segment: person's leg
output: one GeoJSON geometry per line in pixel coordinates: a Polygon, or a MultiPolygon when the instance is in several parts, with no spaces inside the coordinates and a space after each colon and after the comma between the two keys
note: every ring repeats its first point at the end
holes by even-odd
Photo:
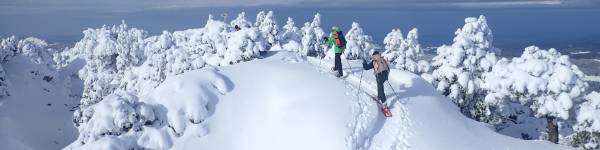
{"type": "Polygon", "coordinates": [[[386,99],[386,97],[384,91],[384,80],[380,77],[376,77],[377,84],[377,88],[378,98],[382,103],[385,103],[386,99]]]}
{"type": "Polygon", "coordinates": [[[340,56],[338,53],[335,53],[334,58],[334,65],[331,71],[336,71],[338,66],[338,60],[340,56]]]}
{"type": "Polygon", "coordinates": [[[343,76],[342,68],[341,57],[341,52],[340,54],[336,53],[335,58],[336,70],[338,71],[338,75],[341,76],[343,76]]]}

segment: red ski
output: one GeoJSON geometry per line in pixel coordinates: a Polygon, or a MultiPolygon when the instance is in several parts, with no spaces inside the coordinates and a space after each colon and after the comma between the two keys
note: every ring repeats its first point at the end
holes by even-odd
{"type": "Polygon", "coordinates": [[[381,110],[383,114],[386,118],[391,117],[392,117],[392,114],[388,107],[382,103],[378,100],[377,99],[377,98],[369,94],[366,95],[369,95],[370,98],[378,104],[378,106],[381,110]]]}

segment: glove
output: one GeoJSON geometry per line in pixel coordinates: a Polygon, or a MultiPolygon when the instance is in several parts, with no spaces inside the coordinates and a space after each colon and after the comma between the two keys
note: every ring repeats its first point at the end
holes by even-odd
{"type": "Polygon", "coordinates": [[[366,61],[367,60],[363,60],[362,65],[364,70],[366,70],[368,65],[366,61]]]}

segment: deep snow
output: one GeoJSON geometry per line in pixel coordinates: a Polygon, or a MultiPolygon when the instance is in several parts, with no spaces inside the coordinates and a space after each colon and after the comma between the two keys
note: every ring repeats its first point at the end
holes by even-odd
{"type": "Polygon", "coordinates": [[[234,90],[220,98],[213,116],[206,120],[209,135],[200,139],[185,136],[175,142],[173,149],[219,149],[223,150],[254,149],[296,149],[300,150],[313,149],[345,149],[345,137],[349,130],[345,125],[352,119],[351,112],[351,106],[352,96],[346,91],[344,82],[318,73],[309,65],[305,63],[290,63],[274,57],[266,60],[259,60],[220,68],[220,72],[228,77],[234,85],[234,90]]]}
{"type": "MultiPolygon", "coordinates": [[[[209,104],[205,120],[197,125],[187,124],[195,127],[177,135],[165,128],[145,129],[135,145],[148,148],[193,149],[219,149],[223,150],[254,149],[322,149],[326,150],[339,149],[463,149],[568,149],[545,141],[525,141],[499,134],[485,124],[466,118],[451,101],[437,93],[425,80],[411,73],[392,69],[388,93],[393,88],[397,93],[389,93],[394,117],[385,119],[379,111],[374,102],[363,93],[357,93],[359,83],[364,91],[375,94],[372,71],[359,72],[358,61],[344,61],[346,73],[351,73],[345,80],[337,79],[327,72],[331,65],[332,60],[323,60],[319,65],[317,60],[311,58],[307,60],[287,52],[273,52],[267,58],[218,68],[218,73],[231,90],[213,97],[214,105],[209,104]],[[161,138],[152,138],[154,133],[159,133],[161,138]],[[363,77],[361,82],[360,73],[363,77]]],[[[176,86],[188,81],[204,85],[207,82],[196,82],[207,77],[195,75],[207,69],[188,72],[169,79],[160,87],[189,91],[183,86],[176,86]]],[[[171,95],[163,90],[157,90],[153,95],[171,95]]],[[[180,98],[170,98],[177,101],[187,98],[180,95],[172,95],[180,98]]],[[[178,112],[185,109],[172,108],[178,112]]],[[[94,144],[85,144],[89,147],[94,144]]]]}
{"type": "MultiPolygon", "coordinates": [[[[149,149],[218,149],[222,150],[257,149],[375,149],[387,150],[395,149],[569,149],[546,141],[526,141],[499,134],[485,124],[466,118],[451,101],[436,92],[430,84],[417,75],[404,71],[392,70],[390,74],[390,84],[386,86],[394,116],[386,119],[382,115],[374,102],[361,91],[375,95],[375,85],[372,71],[361,71],[359,61],[349,61],[343,60],[344,70],[349,76],[344,79],[335,78],[328,72],[333,61],[299,57],[295,52],[270,52],[266,58],[223,67],[200,69],[169,77],[158,87],[151,92],[141,96],[139,101],[154,106],[164,106],[164,109],[153,111],[159,116],[153,116],[168,121],[154,126],[145,126],[137,132],[131,131],[123,135],[98,137],[98,141],[81,145],[74,143],[66,148],[83,149],[123,149],[129,147],[141,147],[149,149]]],[[[11,148],[22,149],[19,144],[29,145],[36,149],[44,149],[48,147],[35,146],[34,142],[16,138],[22,142],[13,143],[11,148]]],[[[4,125],[0,133],[7,134],[6,129],[20,129],[16,126],[9,127],[4,125]]],[[[10,80],[14,82],[27,80],[14,77],[10,80]]],[[[70,124],[69,118],[63,118],[62,122],[70,124]]],[[[60,112],[63,116],[70,116],[70,112],[60,112]]],[[[40,114],[53,115],[40,109],[40,114]]],[[[54,123],[37,120],[41,124],[54,123]]],[[[65,140],[75,140],[64,135],[65,140]]],[[[7,102],[4,106],[16,106],[7,102]]],[[[6,109],[16,113],[16,109],[6,109]]],[[[112,102],[108,98],[105,103],[112,102]]],[[[72,132],[74,127],[66,131],[72,132]]]]}

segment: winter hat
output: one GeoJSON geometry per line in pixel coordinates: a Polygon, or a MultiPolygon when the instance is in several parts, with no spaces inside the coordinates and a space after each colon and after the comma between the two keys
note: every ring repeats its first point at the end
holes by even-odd
{"type": "Polygon", "coordinates": [[[340,29],[336,26],[332,26],[332,30],[334,31],[338,31],[340,29]]]}
{"type": "Polygon", "coordinates": [[[377,51],[375,51],[371,54],[374,55],[381,54],[377,51]]]}

